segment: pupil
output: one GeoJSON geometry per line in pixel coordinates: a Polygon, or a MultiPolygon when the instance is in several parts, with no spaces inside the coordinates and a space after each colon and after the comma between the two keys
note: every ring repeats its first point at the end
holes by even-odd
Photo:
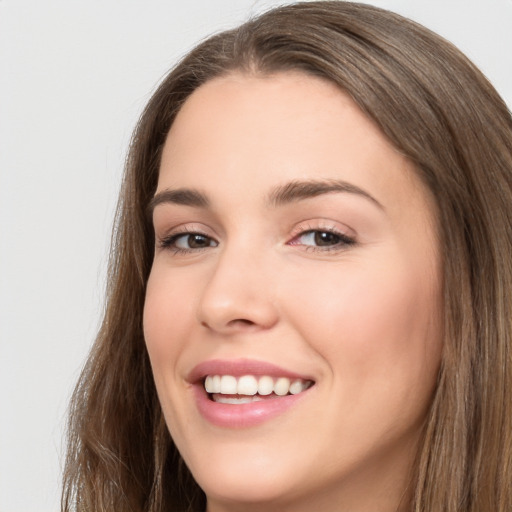
{"type": "Polygon", "coordinates": [[[189,235],[189,247],[194,248],[201,248],[209,245],[208,244],[206,237],[199,235],[195,234],[197,235],[189,235]]]}
{"type": "Polygon", "coordinates": [[[327,232],[319,232],[315,233],[315,244],[319,246],[333,245],[339,242],[338,237],[338,236],[333,233],[327,232]]]}

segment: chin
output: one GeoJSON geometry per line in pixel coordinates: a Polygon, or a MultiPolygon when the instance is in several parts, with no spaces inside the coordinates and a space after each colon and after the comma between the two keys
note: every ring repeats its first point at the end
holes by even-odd
{"type": "Polygon", "coordinates": [[[259,505],[277,503],[283,496],[289,494],[282,491],[287,489],[278,481],[263,477],[253,479],[243,478],[223,474],[212,477],[203,479],[199,484],[207,496],[209,501],[244,504],[248,506],[259,504],[259,505]]]}
{"type": "Polygon", "coordinates": [[[193,464],[189,466],[196,481],[208,497],[209,501],[244,504],[247,506],[277,503],[285,496],[291,497],[298,492],[293,483],[298,480],[303,481],[296,468],[289,461],[293,458],[281,456],[277,460],[276,452],[271,450],[267,451],[259,449],[238,448],[233,446],[221,454],[214,454],[206,460],[202,457],[197,465],[193,464]]]}

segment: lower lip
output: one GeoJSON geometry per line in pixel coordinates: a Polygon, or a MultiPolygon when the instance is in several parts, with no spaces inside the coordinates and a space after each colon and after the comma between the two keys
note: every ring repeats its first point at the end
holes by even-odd
{"type": "Polygon", "coordinates": [[[211,423],[217,426],[227,428],[246,428],[261,424],[283,413],[298,403],[312,388],[295,395],[289,395],[242,404],[226,404],[216,402],[210,399],[202,384],[193,386],[194,390],[196,403],[199,411],[204,418],[211,423]]]}

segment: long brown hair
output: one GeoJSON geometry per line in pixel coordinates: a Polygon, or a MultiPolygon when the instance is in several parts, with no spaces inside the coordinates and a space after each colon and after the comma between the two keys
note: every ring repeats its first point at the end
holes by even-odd
{"type": "Polygon", "coordinates": [[[185,466],[166,429],[154,387],[142,330],[142,314],[146,282],[151,268],[154,244],[153,231],[146,210],[156,188],[161,150],[176,113],[194,90],[210,79],[234,71],[264,75],[294,69],[332,81],[352,97],[364,113],[374,121],[395,147],[410,159],[437,202],[439,237],[444,263],[444,352],[436,390],[417,456],[411,491],[411,512],[511,512],[512,504],[512,121],[509,110],[482,74],[454,46],[422,27],[393,13],[358,3],[330,1],[301,3],[273,9],[236,29],[209,38],[185,57],[160,85],[141,116],[132,141],[119,202],[112,247],[105,316],[95,344],[72,399],[62,507],[64,511],[204,511],[205,497],[185,466]]]}

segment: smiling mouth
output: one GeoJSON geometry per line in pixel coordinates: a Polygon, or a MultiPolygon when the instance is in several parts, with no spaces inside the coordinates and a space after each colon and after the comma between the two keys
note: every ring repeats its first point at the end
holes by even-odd
{"type": "Polygon", "coordinates": [[[242,404],[278,398],[289,395],[296,395],[308,389],[314,384],[312,380],[298,379],[290,379],[286,377],[280,377],[276,378],[265,375],[261,376],[245,375],[240,377],[236,377],[231,375],[209,375],[203,380],[204,388],[212,401],[225,404],[242,404]]]}

